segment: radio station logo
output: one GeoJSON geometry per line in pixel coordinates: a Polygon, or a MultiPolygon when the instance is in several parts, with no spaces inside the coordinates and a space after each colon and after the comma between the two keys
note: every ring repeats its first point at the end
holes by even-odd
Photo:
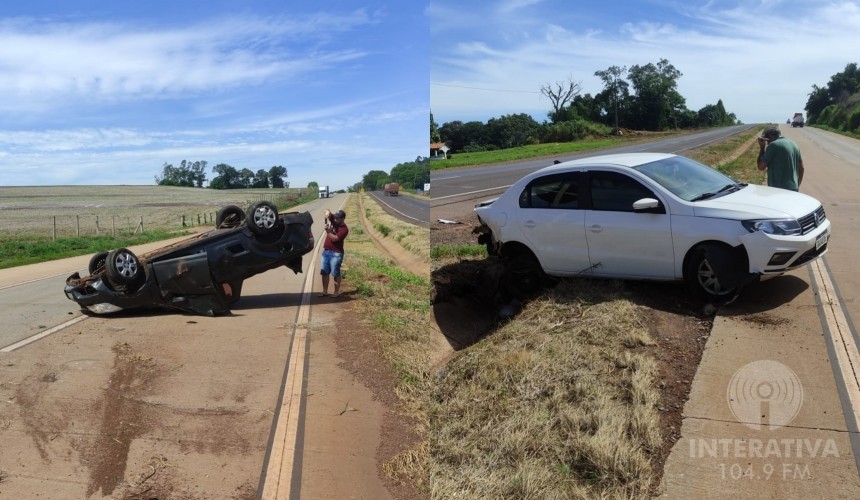
{"type": "Polygon", "coordinates": [[[781,363],[770,360],[759,360],[745,365],[735,372],[728,385],[727,398],[730,409],[738,421],[755,430],[774,430],[789,424],[798,415],[803,399],[803,389],[799,379],[795,372],[781,363]]]}

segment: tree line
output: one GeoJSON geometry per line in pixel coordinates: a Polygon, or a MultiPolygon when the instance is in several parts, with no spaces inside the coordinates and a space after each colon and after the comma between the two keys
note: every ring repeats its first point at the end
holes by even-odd
{"type": "Polygon", "coordinates": [[[603,90],[595,95],[581,93],[581,84],[570,77],[565,81],[544,84],[539,92],[550,101],[551,108],[547,114],[548,121],[539,123],[526,113],[506,115],[488,120],[486,124],[479,121],[454,121],[438,126],[431,115],[431,142],[445,142],[453,152],[468,152],[501,149],[541,143],[574,141],[590,136],[602,136],[621,133],[623,129],[654,131],[734,125],[739,123],[735,114],[727,112],[721,99],[696,111],[687,108],[685,99],[678,91],[677,84],[682,75],[667,59],[661,59],[656,63],[628,67],[611,66],[594,74],[604,82],[603,90]]]}
{"type": "Polygon", "coordinates": [[[348,189],[355,192],[359,191],[363,188],[365,191],[382,189],[386,183],[396,182],[405,188],[414,189],[423,189],[424,184],[430,182],[429,158],[418,156],[414,161],[399,163],[388,172],[380,170],[372,170],[363,176],[361,181],[356,183],[348,189]]]}
{"type": "MultiPolygon", "coordinates": [[[[284,180],[287,176],[287,170],[282,166],[274,166],[267,170],[259,169],[255,172],[247,168],[238,169],[227,164],[221,163],[212,168],[213,174],[217,174],[209,183],[208,187],[212,189],[280,188],[289,188],[289,183],[284,180]]],[[[155,184],[169,186],[202,187],[207,180],[206,175],[207,161],[193,161],[182,160],[177,167],[172,164],[164,163],[161,176],[155,176],[155,184]]]]}
{"type": "Polygon", "coordinates": [[[860,69],[856,63],[849,63],[842,72],[834,74],[823,88],[813,84],[805,107],[807,123],[817,125],[829,127],[841,131],[860,134],[860,69]]]}

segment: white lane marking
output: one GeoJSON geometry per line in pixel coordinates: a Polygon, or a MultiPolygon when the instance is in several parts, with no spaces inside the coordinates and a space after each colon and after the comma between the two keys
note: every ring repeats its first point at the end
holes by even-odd
{"type": "Polygon", "coordinates": [[[858,377],[858,371],[860,367],[860,352],[855,342],[847,320],[843,312],[842,305],[835,293],[835,289],[829,274],[819,258],[812,263],[812,275],[822,293],[823,309],[827,326],[831,333],[833,351],[836,353],[836,362],[842,376],[848,397],[851,404],[852,415],[845,417],[853,419],[856,428],[860,428],[860,384],[858,377]]]}
{"type": "Polygon", "coordinates": [[[88,318],[86,315],[81,315],[66,322],[39,333],[16,343],[0,349],[0,352],[11,352],[50,335],[75,324],[88,318]]]}
{"type": "Polygon", "coordinates": [[[36,282],[57,277],[62,276],[69,276],[76,271],[72,271],[38,278],[32,279],[27,281],[19,282],[4,286],[0,287],[0,290],[3,290],[17,286],[36,282]]]}
{"type": "Polygon", "coordinates": [[[382,203],[389,207],[390,209],[407,218],[410,219],[414,220],[418,222],[428,222],[423,220],[409,216],[406,214],[398,210],[389,204],[380,199],[375,197],[376,200],[380,203],[382,203]]]}
{"type": "Polygon", "coordinates": [[[309,266],[303,287],[304,292],[294,331],[286,379],[284,385],[283,398],[280,405],[269,461],[260,498],[266,500],[285,500],[290,498],[299,422],[303,402],[302,391],[310,307],[310,300],[318,252],[322,246],[324,238],[320,238],[313,253],[314,258],[309,266]]]}
{"type": "Polygon", "coordinates": [[[474,191],[467,192],[444,196],[432,198],[431,197],[431,201],[443,200],[444,199],[470,195],[499,190],[505,190],[512,186],[511,185],[502,186],[474,191]]]}

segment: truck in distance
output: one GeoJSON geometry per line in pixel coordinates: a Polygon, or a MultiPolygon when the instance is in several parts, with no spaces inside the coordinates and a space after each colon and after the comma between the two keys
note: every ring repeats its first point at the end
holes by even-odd
{"type": "Polygon", "coordinates": [[[399,196],[399,187],[400,187],[398,183],[386,183],[384,186],[384,195],[389,196],[399,196]]]}
{"type": "Polygon", "coordinates": [[[804,117],[803,113],[795,113],[793,118],[791,122],[791,126],[794,127],[804,127],[804,117]]]}

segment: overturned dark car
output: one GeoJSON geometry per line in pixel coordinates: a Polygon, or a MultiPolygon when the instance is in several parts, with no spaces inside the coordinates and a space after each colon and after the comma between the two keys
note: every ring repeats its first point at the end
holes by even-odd
{"type": "Polygon", "coordinates": [[[297,273],[302,272],[302,255],[313,251],[312,216],[307,212],[279,213],[275,205],[267,201],[254,203],[246,212],[234,205],[225,206],[217,214],[214,229],[166,247],[138,256],[124,248],[100,252],[92,257],[88,266],[89,276],[82,277],[76,272],[67,278],[64,292],[69,299],[78,303],[83,310],[97,314],[105,314],[133,308],[160,308],[210,316],[230,314],[230,305],[240,299],[243,280],[283,265],[297,273]]]}

